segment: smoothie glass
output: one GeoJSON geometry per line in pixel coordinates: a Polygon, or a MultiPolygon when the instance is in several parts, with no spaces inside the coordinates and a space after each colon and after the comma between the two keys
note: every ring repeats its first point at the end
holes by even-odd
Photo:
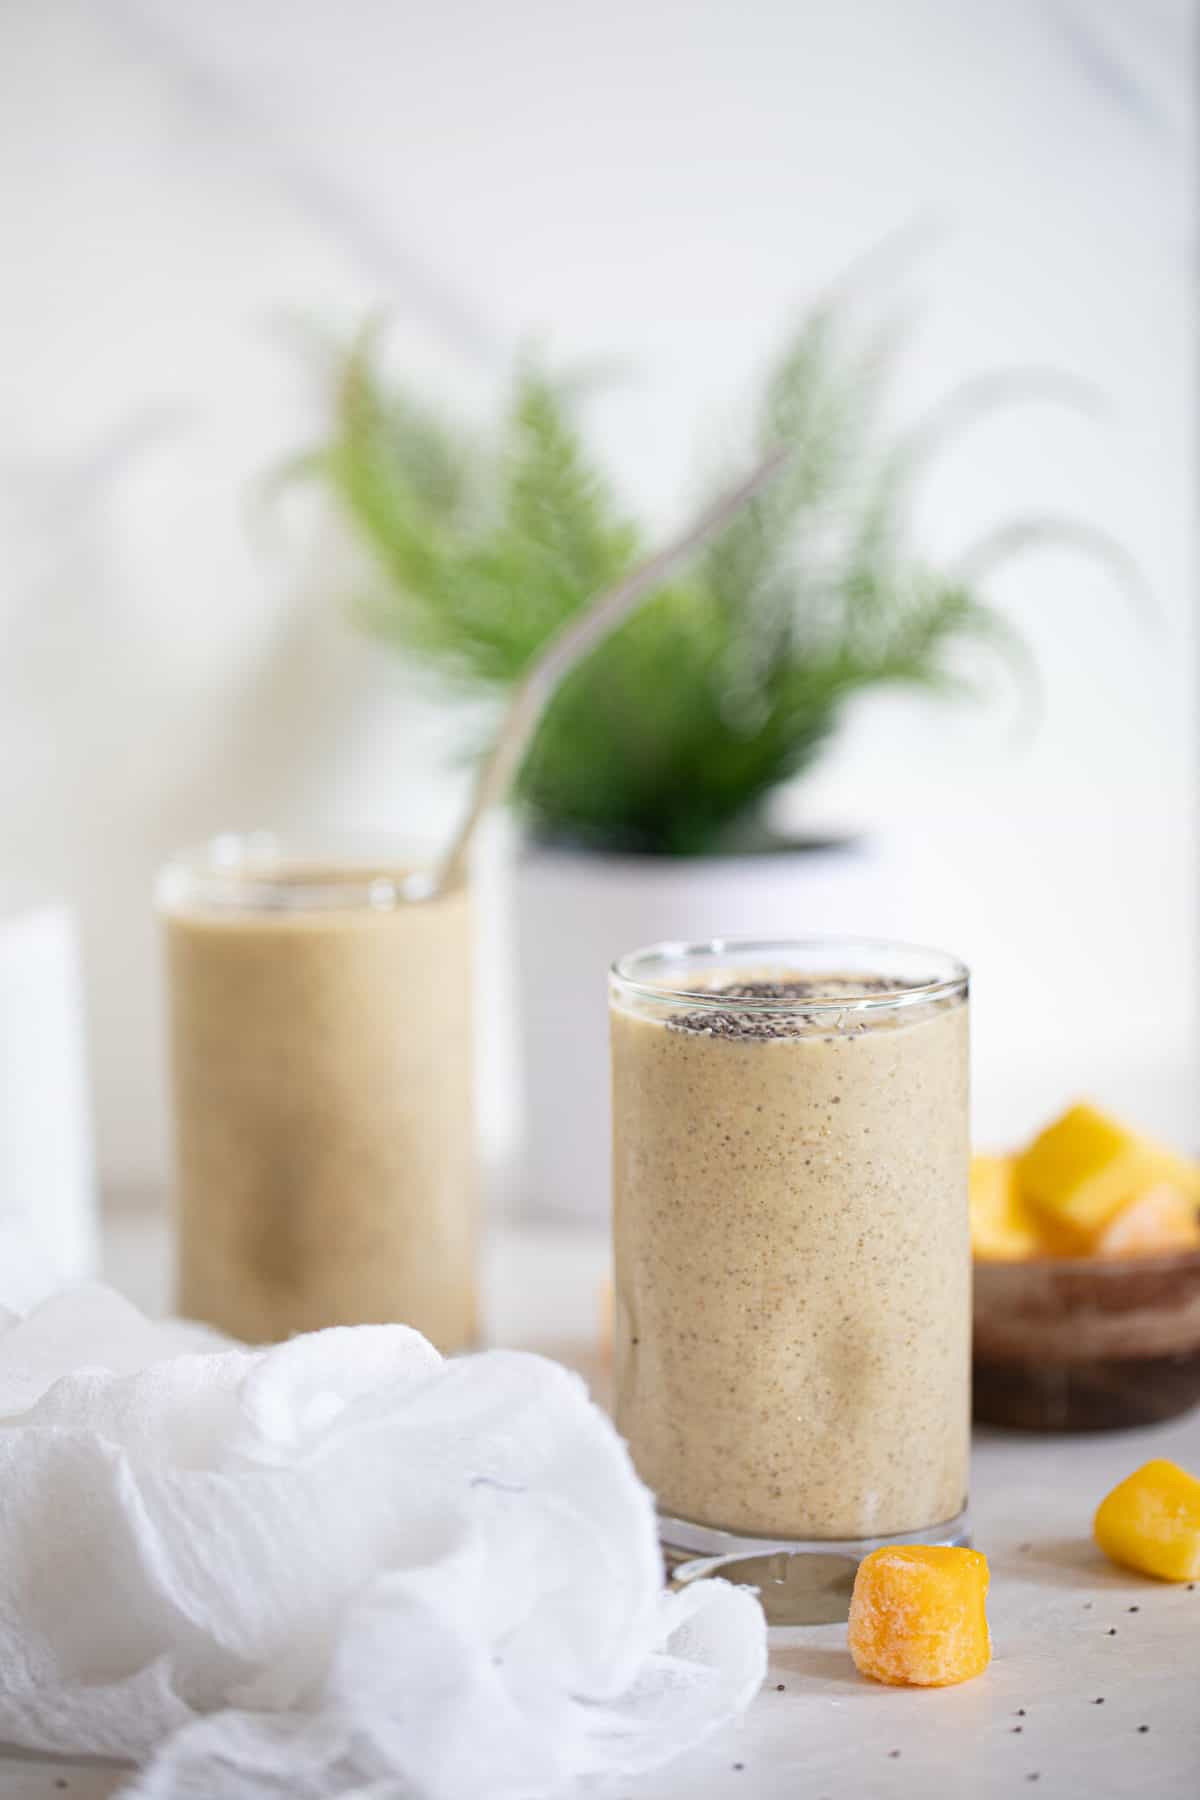
{"type": "Polygon", "coordinates": [[[841,1617],[857,1558],[882,1541],[963,1542],[969,1453],[970,1309],[967,971],[949,956],[908,946],[863,941],[715,942],[657,946],[620,959],[610,977],[613,1064],[616,1418],[640,1474],[657,1495],[664,1548],[679,1577],[732,1564],[761,1587],[769,1616],[781,1621],[841,1617]]]}
{"type": "Polygon", "coordinates": [[[156,896],[165,925],[178,1201],[178,1299],[181,1311],[255,1343],[336,1324],[399,1321],[414,1325],[445,1352],[468,1347],[477,1337],[477,1235],[470,1034],[470,916],[465,886],[429,899],[427,877],[387,854],[302,849],[255,836],[222,839],[167,866],[156,896]]]}

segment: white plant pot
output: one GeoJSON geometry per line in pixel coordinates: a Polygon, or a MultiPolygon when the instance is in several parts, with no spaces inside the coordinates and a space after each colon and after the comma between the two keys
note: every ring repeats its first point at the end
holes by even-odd
{"type": "Polygon", "coordinates": [[[595,1223],[607,1220],[610,1202],[609,1082],[606,972],[616,956],[656,941],[844,935],[894,936],[903,914],[900,864],[873,841],[851,839],[751,855],[702,858],[637,857],[558,849],[526,841],[517,850],[513,879],[523,1126],[518,1203],[523,1211],[595,1223]]]}

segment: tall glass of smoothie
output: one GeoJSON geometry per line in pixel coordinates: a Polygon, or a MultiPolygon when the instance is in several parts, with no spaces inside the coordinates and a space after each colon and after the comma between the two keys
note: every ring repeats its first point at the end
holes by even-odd
{"type": "MultiPolygon", "coordinates": [[[[734,943],[659,946],[624,957],[612,970],[616,1417],[640,1474],[657,1495],[664,1545],[671,1562],[757,1557],[759,1581],[786,1580],[786,1560],[804,1552],[860,1555],[879,1541],[957,1542],[964,1536],[969,1451],[970,1275],[968,1224],[968,972],[951,957],[911,947],[859,941],[734,943]]],[[[786,1592],[773,1616],[786,1618],[786,1592]]]]}
{"type": "Polygon", "coordinates": [[[465,887],[433,900],[426,877],[386,856],[307,854],[261,837],[224,839],[170,864],[159,879],[158,902],[165,924],[178,1198],[180,1310],[255,1343],[335,1324],[398,1321],[414,1325],[447,1353],[471,1345],[477,1334],[477,1230],[470,1029],[470,916],[465,887]]]}

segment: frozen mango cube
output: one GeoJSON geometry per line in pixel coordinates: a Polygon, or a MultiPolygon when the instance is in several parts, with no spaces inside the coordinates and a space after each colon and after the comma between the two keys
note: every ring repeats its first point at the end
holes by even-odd
{"type": "Polygon", "coordinates": [[[1168,1183],[1162,1183],[1147,1190],[1123,1206],[1109,1221],[1095,1241],[1094,1254],[1106,1258],[1151,1255],[1200,1248],[1200,1216],[1195,1201],[1178,1188],[1168,1183]]]}
{"type": "Polygon", "coordinates": [[[1096,1235],[1123,1205],[1147,1188],[1172,1177],[1184,1160],[1130,1131],[1096,1109],[1082,1103],[1071,1108],[1037,1137],[1017,1161],[1017,1180],[1022,1194],[1051,1225],[1071,1235],[1079,1249],[1089,1249],[1096,1235]]]}
{"type": "Polygon", "coordinates": [[[1164,1164],[1164,1179],[1191,1200],[1195,1206],[1200,1207],[1200,1164],[1194,1160],[1176,1155],[1168,1151],[1161,1151],[1166,1160],[1164,1164]]]}
{"type": "Polygon", "coordinates": [[[858,1567],[849,1614],[849,1646],[858,1672],[889,1685],[940,1686],[958,1684],[982,1673],[990,1661],[991,1649],[985,1606],[989,1577],[986,1556],[968,1548],[930,1546],[890,1546],[872,1551],[858,1567]]]}
{"type": "Polygon", "coordinates": [[[1097,1510],[1093,1531],[1099,1547],[1115,1562],[1165,1580],[1183,1581],[1200,1578],[1200,1480],[1169,1460],[1155,1459],[1143,1465],[1110,1492],[1097,1510]]]}
{"type": "Polygon", "coordinates": [[[1012,1157],[977,1154],[971,1158],[969,1195],[971,1243],[974,1256],[986,1260],[1017,1260],[1038,1255],[1041,1245],[1036,1217],[1021,1194],[1016,1179],[1015,1163],[1012,1157]]]}

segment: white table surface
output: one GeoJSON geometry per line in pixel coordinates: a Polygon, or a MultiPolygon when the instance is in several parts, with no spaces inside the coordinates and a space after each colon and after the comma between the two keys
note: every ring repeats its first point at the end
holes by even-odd
{"type": "MultiPolygon", "coordinates": [[[[989,1555],[994,1662],[984,1677],[958,1688],[924,1691],[888,1689],[858,1678],[846,1652],[844,1624],[774,1631],[768,1680],[744,1721],[653,1775],[619,1783],[616,1800],[990,1800],[1035,1793],[1043,1800],[1197,1800],[1200,1795],[1200,1588],[1143,1581],[1108,1564],[1090,1542],[1090,1520],[1097,1502],[1112,1484],[1150,1456],[1166,1455],[1200,1471],[1200,1413],[1178,1424],[1128,1433],[1051,1440],[981,1432],[975,1446],[971,1493],[975,1543],[989,1555]]],[[[607,1266],[606,1244],[598,1234],[511,1225],[494,1234],[485,1275],[492,1340],[547,1352],[597,1377],[594,1347],[598,1287],[607,1266]]],[[[106,1238],[107,1276],[147,1310],[161,1310],[169,1300],[167,1236],[159,1220],[133,1217],[113,1222],[106,1238]]],[[[0,1800],[98,1800],[116,1793],[126,1775],[113,1768],[12,1754],[0,1757],[0,1800]]]]}

